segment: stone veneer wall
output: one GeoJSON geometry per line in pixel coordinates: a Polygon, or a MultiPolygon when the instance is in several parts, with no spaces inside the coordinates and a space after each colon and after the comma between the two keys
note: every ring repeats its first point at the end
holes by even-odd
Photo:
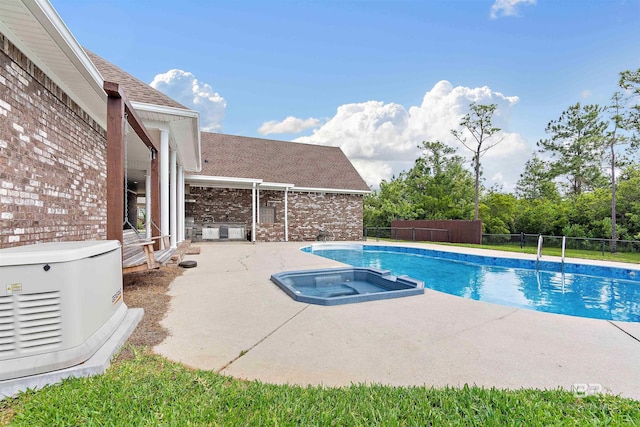
{"type": "Polygon", "coordinates": [[[289,211],[289,241],[298,241],[316,240],[320,230],[326,230],[336,241],[355,240],[361,240],[363,235],[363,196],[350,194],[291,192],[288,199],[289,211]]]}
{"type": "MultiPolygon", "coordinates": [[[[363,225],[363,199],[361,195],[297,192],[288,192],[288,207],[289,241],[305,241],[316,240],[320,230],[330,230],[336,240],[361,240],[363,225]]],[[[239,189],[220,189],[196,187],[192,186],[188,198],[194,201],[186,204],[186,217],[193,217],[196,224],[235,222],[244,222],[249,230],[251,226],[251,190],[239,189]]],[[[256,224],[256,241],[284,241],[284,191],[260,191],[260,205],[275,207],[276,224],[256,224]]]]}
{"type": "Polygon", "coordinates": [[[91,239],[106,233],[106,132],[64,92],[0,32],[0,248],[41,242],[91,239]]]}

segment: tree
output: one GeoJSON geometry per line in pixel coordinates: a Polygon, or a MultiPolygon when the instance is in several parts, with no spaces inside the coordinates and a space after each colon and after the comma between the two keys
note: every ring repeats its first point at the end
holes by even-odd
{"type": "Polygon", "coordinates": [[[632,141],[636,147],[640,141],[640,68],[634,71],[627,70],[620,73],[619,86],[628,93],[630,102],[625,118],[625,128],[634,131],[635,135],[632,141]]]}
{"type": "Polygon", "coordinates": [[[463,129],[451,130],[452,135],[468,149],[473,153],[472,161],[475,179],[475,200],[474,219],[478,221],[479,215],[479,198],[480,186],[481,166],[480,159],[485,153],[503,140],[503,139],[494,140],[490,142],[487,141],[496,135],[501,129],[493,126],[491,121],[494,113],[497,108],[496,104],[485,105],[473,103],[469,105],[470,111],[463,118],[459,125],[463,129]],[[466,133],[471,134],[472,140],[467,139],[466,133]]]}
{"type": "Polygon", "coordinates": [[[415,204],[419,219],[470,219],[473,193],[473,183],[471,175],[464,167],[464,159],[456,153],[455,149],[439,141],[424,141],[418,148],[422,148],[422,156],[415,161],[415,165],[406,175],[406,185],[413,193],[412,199],[415,204]]]}
{"type": "Polygon", "coordinates": [[[390,181],[383,180],[380,185],[380,189],[364,198],[364,219],[367,226],[389,227],[392,221],[398,219],[415,219],[415,215],[413,205],[410,200],[404,179],[402,176],[392,178],[390,181]]]}
{"type": "Polygon", "coordinates": [[[499,192],[492,189],[487,194],[483,196],[480,208],[480,212],[483,223],[484,232],[490,234],[510,234],[515,231],[515,216],[517,204],[517,199],[512,195],[499,192]]]}
{"type": "Polygon", "coordinates": [[[583,107],[578,102],[563,112],[558,120],[551,121],[544,130],[553,136],[549,139],[538,141],[539,151],[550,153],[553,159],[550,164],[550,173],[554,178],[564,177],[568,180],[567,193],[572,196],[578,195],[585,191],[602,185],[603,179],[601,167],[603,156],[604,133],[608,123],[601,119],[602,108],[597,105],[587,105],[583,107]]]}
{"type": "Polygon", "coordinates": [[[469,171],[464,168],[464,159],[456,154],[456,150],[437,140],[436,142],[424,142],[419,146],[423,151],[422,156],[415,160],[413,168],[388,181],[382,181],[379,190],[364,197],[364,221],[367,226],[388,227],[394,219],[468,219],[472,216],[473,179],[469,171]]]}
{"type": "Polygon", "coordinates": [[[608,188],[598,188],[589,192],[584,192],[579,195],[572,197],[567,204],[567,216],[568,222],[567,227],[563,230],[563,234],[573,237],[606,238],[611,235],[611,223],[610,218],[611,194],[608,188]]]}
{"type": "Polygon", "coordinates": [[[560,235],[562,230],[567,224],[567,204],[559,199],[555,200],[547,199],[532,199],[534,200],[519,199],[515,215],[515,231],[533,234],[556,235],[560,235]]]}
{"type": "Polygon", "coordinates": [[[615,92],[612,98],[612,104],[607,108],[612,112],[611,119],[613,126],[612,130],[607,133],[607,139],[608,144],[610,165],[611,187],[611,252],[614,253],[617,251],[617,237],[616,205],[617,201],[616,196],[616,170],[619,166],[616,153],[616,146],[626,143],[626,137],[620,134],[619,130],[625,128],[622,112],[623,95],[619,92],[615,92]]]}
{"type": "Polygon", "coordinates": [[[621,224],[627,232],[627,235],[621,235],[622,238],[640,240],[640,190],[640,164],[633,164],[623,168],[618,185],[618,202],[619,212],[623,212],[619,217],[621,224]]]}
{"type": "Polygon", "coordinates": [[[517,197],[527,200],[548,199],[559,200],[559,193],[556,184],[550,176],[548,164],[541,159],[534,153],[533,157],[526,162],[524,171],[520,176],[515,188],[517,197]]]}

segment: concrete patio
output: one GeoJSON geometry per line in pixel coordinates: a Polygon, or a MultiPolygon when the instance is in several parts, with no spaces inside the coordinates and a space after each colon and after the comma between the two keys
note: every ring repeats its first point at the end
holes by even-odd
{"type": "Polygon", "coordinates": [[[198,267],[187,270],[170,285],[171,308],[163,323],[171,335],[154,349],[157,353],[195,368],[213,370],[236,377],[273,383],[343,385],[354,383],[379,383],[392,385],[461,386],[465,384],[514,389],[522,388],[571,389],[574,384],[594,390],[601,386],[604,391],[640,400],[640,323],[614,322],[543,313],[469,300],[429,290],[419,296],[330,307],[311,305],[295,302],[269,280],[271,274],[278,271],[337,266],[341,264],[299,250],[304,243],[200,243],[201,255],[185,257],[198,261],[198,267]]]}

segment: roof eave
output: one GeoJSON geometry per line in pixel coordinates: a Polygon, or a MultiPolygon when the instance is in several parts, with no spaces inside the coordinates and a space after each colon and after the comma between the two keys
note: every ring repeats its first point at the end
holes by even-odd
{"type": "Polygon", "coordinates": [[[296,186],[295,185],[291,183],[287,183],[267,182],[262,182],[259,186],[260,189],[269,190],[283,190],[292,189],[296,186]]]}
{"type": "Polygon", "coordinates": [[[370,194],[371,190],[342,189],[330,188],[306,187],[295,186],[291,191],[304,192],[316,192],[325,193],[348,194],[352,194],[363,195],[370,194]]]}
{"type": "Polygon", "coordinates": [[[266,182],[261,179],[219,176],[195,175],[185,175],[185,183],[195,185],[201,185],[206,187],[229,188],[252,188],[255,184],[259,189],[270,190],[286,190],[298,192],[309,192],[362,195],[371,194],[370,190],[341,189],[331,188],[309,187],[300,187],[290,183],[286,183],[266,182]]]}
{"type": "Polygon", "coordinates": [[[33,21],[37,23],[39,28],[34,33],[34,27],[19,25],[17,20],[12,22],[12,16],[7,16],[0,18],[0,28],[15,45],[58,86],[66,93],[102,127],[106,129],[106,94],[102,88],[103,80],[101,75],[50,3],[46,0],[7,0],[6,7],[13,6],[28,14],[33,21]],[[51,53],[51,49],[55,49],[57,55],[67,58],[68,62],[48,62],[39,55],[45,52],[51,53]]]}
{"type": "Polygon", "coordinates": [[[186,184],[199,185],[207,187],[226,188],[251,188],[259,185],[264,182],[262,179],[246,178],[218,176],[195,175],[185,175],[184,179],[186,184]]]}
{"type": "Polygon", "coordinates": [[[191,110],[132,101],[131,105],[137,112],[153,114],[167,124],[171,130],[178,149],[180,158],[185,169],[191,172],[201,172],[202,166],[201,141],[199,127],[199,111],[191,110]]]}

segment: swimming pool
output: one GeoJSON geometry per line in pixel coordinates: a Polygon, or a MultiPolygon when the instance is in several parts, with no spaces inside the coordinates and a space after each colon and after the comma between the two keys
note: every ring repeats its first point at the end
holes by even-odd
{"type": "Polygon", "coordinates": [[[388,270],[395,275],[407,275],[424,282],[424,287],[462,297],[526,309],[583,317],[621,321],[640,322],[640,270],[568,263],[563,266],[559,262],[542,261],[538,264],[535,260],[494,257],[409,247],[372,245],[320,245],[302,248],[307,252],[358,267],[369,267],[388,270]]]}

